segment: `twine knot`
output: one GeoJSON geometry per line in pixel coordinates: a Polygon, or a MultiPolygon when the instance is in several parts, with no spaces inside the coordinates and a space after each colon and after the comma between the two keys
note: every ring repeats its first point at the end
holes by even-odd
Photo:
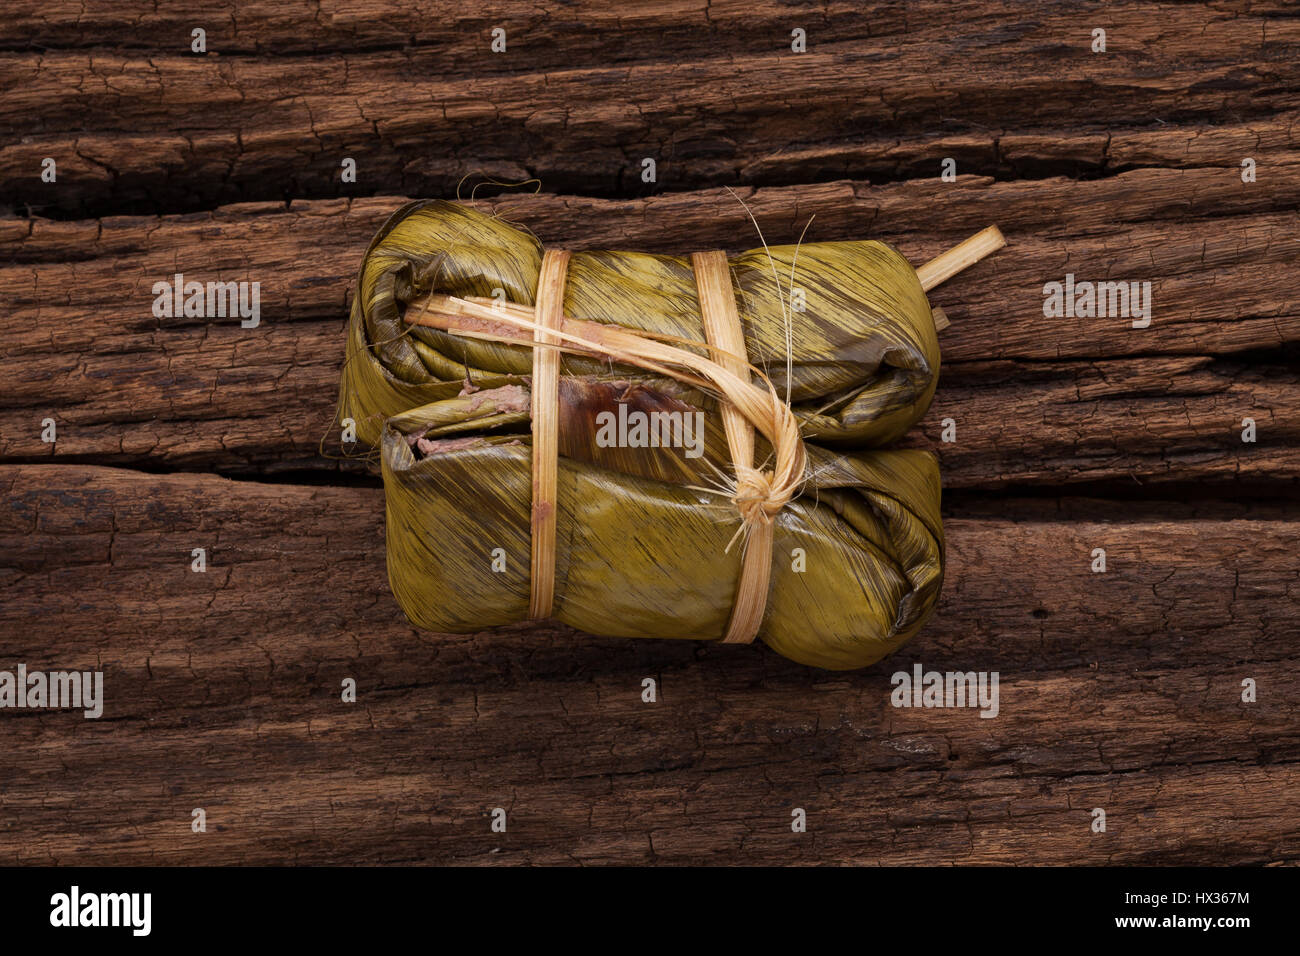
{"type": "Polygon", "coordinates": [[[751,467],[737,466],[736,489],[732,499],[744,523],[748,525],[755,522],[770,523],[773,519],[790,500],[790,493],[773,489],[774,475],[772,471],[762,471],[751,467]]]}

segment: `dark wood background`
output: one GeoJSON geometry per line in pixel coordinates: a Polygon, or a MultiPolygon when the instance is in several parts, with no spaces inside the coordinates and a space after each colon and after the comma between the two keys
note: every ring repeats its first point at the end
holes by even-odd
{"type": "Polygon", "coordinates": [[[1300,859],[1300,484],[1300,295],[1300,15],[1291,3],[671,2],[633,6],[578,0],[548,12],[511,0],[465,5],[466,13],[380,0],[146,5],[133,15],[60,0],[14,0],[0,25],[0,359],[0,669],[103,669],[108,703],[98,722],[68,712],[0,711],[0,863],[1273,863],[1300,859]],[[860,673],[815,672],[757,647],[622,641],[536,626],[462,637],[420,633],[407,624],[386,586],[381,483],[328,440],[353,277],[368,238],[405,197],[454,196],[462,177],[541,180],[541,189],[480,192],[547,242],[674,251],[758,244],[730,185],[752,206],[770,242],[790,242],[814,213],[809,239],[884,238],[917,263],[993,221],[1011,245],[932,295],[950,316],[939,395],[908,443],[934,448],[942,460],[950,566],[937,618],[900,654],[860,673]],[[1153,282],[1154,320],[1144,331],[1119,318],[1044,320],[1042,285],[1065,275],[1153,282]],[[262,322],[153,318],[151,285],[179,270],[194,278],[261,282],[262,322]],[[1001,673],[1001,715],[890,707],[890,674],[912,667],[1001,673]],[[507,29],[507,53],[489,52],[492,27],[507,29]],[[357,183],[340,183],[341,158],[357,159],[357,183]],[[659,702],[641,703],[642,678],[659,681],[659,702]],[[206,29],[208,54],[190,53],[192,28],[206,29]],[[957,443],[939,443],[940,420],[958,422],[957,443]],[[194,547],[209,549],[207,573],[189,570],[194,547]],[[490,832],[492,808],[508,810],[508,832],[490,832]],[[790,832],[794,807],[807,809],[808,833],[790,832]],[[57,420],[58,444],[41,443],[43,418],[57,420]],[[658,182],[641,182],[641,158],[656,159],[658,182]],[[57,159],[57,183],[39,181],[45,156],[57,159]],[[808,52],[789,51],[793,28],[807,30],[808,52]],[[939,181],[942,158],[957,160],[957,182],[939,181]],[[358,681],[358,703],[339,700],[345,677],[358,681]],[[1096,547],[1108,551],[1106,574],[1088,571],[1096,547]],[[1241,702],[1242,679],[1258,681],[1258,702],[1241,702]],[[1091,53],[1093,28],[1107,30],[1107,53],[1091,53]],[[1244,417],[1258,422],[1258,442],[1241,442],[1244,417]],[[207,833],[191,832],[193,808],[206,809],[207,833]],[[1257,161],[1257,182],[1241,182],[1244,157],[1257,161]],[[1107,811],[1106,833],[1090,830],[1094,807],[1107,811]]]}

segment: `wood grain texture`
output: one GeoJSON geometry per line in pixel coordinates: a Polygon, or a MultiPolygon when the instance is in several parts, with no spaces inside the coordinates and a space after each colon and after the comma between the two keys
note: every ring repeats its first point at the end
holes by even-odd
{"type": "Polygon", "coordinates": [[[799,667],[762,648],[601,639],[543,626],[456,638],[414,632],[388,594],[383,563],[382,499],[379,490],[269,485],[198,475],[151,476],[118,469],[55,465],[0,467],[7,506],[0,518],[5,652],[33,667],[103,667],[109,703],[99,722],[64,712],[7,714],[0,861],[217,863],[365,861],[508,862],[1267,862],[1300,852],[1292,802],[1300,745],[1296,645],[1277,623],[1292,614],[1300,586],[1298,521],[1017,520],[1014,501],[1003,518],[950,521],[948,585],[936,621],[897,657],[857,674],[833,674],[799,667]],[[890,707],[890,673],[924,667],[1001,671],[1001,715],[890,707]],[[507,835],[491,835],[486,816],[498,805],[510,814],[507,835]],[[808,809],[810,834],[789,833],[790,808],[808,809]],[[1089,573],[1089,552],[1106,546],[1111,571],[1089,573]],[[1107,807],[1108,833],[1089,833],[1092,807],[1107,807]],[[206,574],[189,570],[191,548],[210,548],[206,574]],[[190,833],[190,810],[207,809],[209,833],[190,833]],[[1258,681],[1260,702],[1240,703],[1241,679],[1258,681]],[[659,681],[659,703],[641,703],[642,678],[659,681]],[[357,679],[358,703],[339,702],[342,678],[357,679]]]}
{"type": "MultiPolygon", "coordinates": [[[[1234,170],[1135,171],[1102,181],[993,182],[971,177],[950,185],[931,180],[874,187],[845,182],[742,192],[769,241],[794,241],[810,215],[817,239],[876,237],[896,243],[913,262],[922,262],[994,218],[1008,226],[1009,248],[931,293],[955,321],[942,337],[945,364],[936,404],[909,441],[937,450],[951,489],[1136,479],[1143,482],[1247,479],[1293,483],[1300,444],[1300,381],[1288,359],[1300,341],[1300,302],[1286,267],[1300,255],[1295,204],[1300,198],[1300,165],[1282,165],[1270,184],[1244,185],[1234,170]],[[1133,329],[1125,318],[1044,320],[1042,284],[1067,274],[1152,282],[1153,316],[1150,329],[1133,329]],[[1240,422],[1248,416],[1259,424],[1260,441],[1243,445],[1240,422]],[[947,417],[959,423],[956,443],[939,441],[947,417]]],[[[5,239],[14,261],[0,270],[0,286],[13,308],[0,318],[4,354],[16,367],[0,403],[0,456],[13,462],[68,455],[74,461],[244,471],[347,467],[332,424],[348,295],[363,248],[398,199],[225,207],[210,214],[65,223],[41,219],[11,220],[5,239]],[[263,326],[245,331],[236,320],[156,319],[151,286],[177,271],[196,278],[261,282],[263,326]],[[41,442],[40,421],[49,414],[60,424],[56,447],[41,442]]],[[[683,228],[697,245],[753,245],[744,207],[726,192],[706,191],[621,202],[554,196],[503,199],[492,206],[556,246],[678,249],[683,228]]]]}
{"type": "Polygon", "coordinates": [[[1300,295],[1300,20],[1288,2],[1020,4],[1002,0],[780,4],[766,0],[667,0],[633,7],[581,0],[550,8],[504,0],[458,6],[384,0],[114,5],[14,0],[0,30],[0,669],[102,668],[108,700],[100,721],[61,711],[0,710],[0,863],[1262,864],[1300,861],[1300,677],[1300,295]],[[763,648],[606,639],[541,624],[461,637],[420,633],[403,618],[386,583],[382,489],[327,436],[332,418],[353,278],[372,233],[408,197],[452,196],[464,179],[541,179],[541,195],[478,193],[551,245],[672,252],[758,246],[743,199],[772,243],[809,239],[883,238],[917,264],[995,221],[1010,245],[932,294],[952,320],[933,409],[905,442],[937,452],[947,490],[948,573],[937,619],[895,657],[847,675],[804,669],[763,648]],[[261,282],[262,323],[153,317],[151,285],[180,271],[195,279],[261,282]],[[999,671],[1001,713],[891,707],[891,675],[916,663],[937,671],[999,671]],[[1064,278],[1152,282],[1153,321],[1043,318],[1043,284],[1064,278]],[[208,55],[189,52],[194,27],[207,30],[208,55]],[[507,29],[508,53],[489,52],[494,26],[507,29]],[[494,807],[509,811],[508,833],[489,831],[494,807]],[[357,159],[358,182],[340,182],[342,157],[357,159]],[[790,832],[792,808],[807,809],[808,833],[790,832]],[[794,27],[808,31],[808,53],[789,51],[794,27]],[[39,440],[44,417],[59,423],[54,447],[39,440]],[[190,832],[193,808],[207,809],[208,833],[190,832]],[[1107,810],[1107,833],[1090,832],[1093,807],[1107,810]],[[1089,52],[1096,27],[1107,29],[1108,53],[1089,52]],[[641,702],[643,678],[658,681],[659,702],[641,702]],[[195,547],[208,548],[208,571],[189,570],[195,547]],[[640,181],[642,158],[657,160],[657,183],[640,181]],[[40,181],[43,158],[57,159],[57,183],[40,181]],[[1094,548],[1107,550],[1107,573],[1089,571],[1094,548]],[[346,677],[358,681],[358,703],[339,700],[346,677]],[[1258,442],[1240,441],[1244,417],[1257,421],[1258,442]],[[943,158],[956,159],[957,181],[939,181],[943,158]],[[1241,702],[1244,679],[1258,682],[1258,702],[1241,702]]]}
{"type": "Polygon", "coordinates": [[[643,156],[657,159],[660,188],[697,188],[738,182],[759,185],[818,179],[932,175],[940,156],[955,156],[973,171],[1103,170],[1125,162],[1108,144],[1141,151],[1154,145],[1144,132],[1157,124],[1215,125],[1226,118],[1247,132],[1258,121],[1295,108],[1300,23],[1280,4],[1206,6],[1131,2],[1096,8],[1061,2],[1030,12],[1015,3],[901,3],[863,9],[849,3],[789,7],[773,2],[699,3],[628,13],[592,2],[551,14],[509,2],[461,13],[392,4],[257,4],[247,18],[216,9],[201,17],[171,3],[152,15],[86,14],[72,2],[19,10],[0,64],[0,81],[11,91],[0,108],[0,202],[70,211],[131,202],[147,212],[309,194],[353,194],[338,181],[341,158],[357,158],[359,193],[447,195],[467,173],[514,180],[538,176],[554,191],[614,196],[636,187],[643,156]],[[63,161],[59,189],[40,191],[40,161],[50,155],[63,161]],[[208,29],[208,56],[190,53],[191,29],[208,29]],[[1092,29],[1109,30],[1108,55],[1091,53],[1092,29]],[[492,54],[490,30],[506,29],[507,52],[492,54]],[[790,52],[794,27],[808,32],[807,53],[790,52]]]}

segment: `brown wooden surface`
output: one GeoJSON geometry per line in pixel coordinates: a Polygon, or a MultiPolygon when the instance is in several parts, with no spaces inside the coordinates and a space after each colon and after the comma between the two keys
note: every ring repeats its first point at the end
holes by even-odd
{"type": "Polygon", "coordinates": [[[380,490],[279,485],[68,465],[5,468],[4,547],[8,654],[36,666],[103,666],[110,706],[99,723],[64,714],[7,716],[8,760],[21,753],[34,764],[3,784],[9,832],[26,834],[10,859],[107,862],[417,860],[568,862],[809,861],[1050,863],[1276,861],[1300,854],[1293,799],[1300,776],[1300,664],[1292,635],[1274,624],[1293,613],[1300,521],[1265,514],[1225,520],[1174,521],[1108,514],[1107,503],[1067,501],[1059,518],[1021,521],[1012,502],[1006,516],[951,520],[948,580],[938,619],[909,650],[860,674],[814,672],[756,648],[602,639],[544,627],[457,638],[421,634],[408,625],[386,591],[380,490]],[[936,669],[991,669],[1002,673],[1001,716],[891,708],[888,676],[915,658],[936,669]],[[806,807],[812,825],[806,843],[788,831],[790,807],[806,807]],[[489,835],[485,813],[499,805],[511,813],[507,835],[489,835]],[[196,838],[186,824],[195,805],[221,830],[196,838]],[[1104,545],[1112,570],[1090,574],[1087,554],[1104,545]],[[1107,807],[1108,834],[1090,834],[1088,811],[1107,807]],[[1240,703],[1241,678],[1259,682],[1261,703],[1240,703]],[[360,703],[339,702],[340,680],[357,678],[360,703]],[[210,548],[206,574],[189,570],[191,548],[210,548]],[[659,703],[640,702],[643,677],[661,682],[659,703]]]}
{"type": "Polygon", "coordinates": [[[1300,860],[1300,668],[1300,296],[1300,20],[1283,4],[880,4],[660,3],[635,12],[584,2],[548,14],[505,0],[463,12],[324,2],[222,6],[200,17],[169,1],[133,16],[59,2],[12,4],[1,27],[0,275],[0,669],[103,668],[108,702],[98,722],[67,712],[0,711],[0,863],[515,862],[560,863],[1262,863],[1300,860]],[[813,672],[757,647],[621,641],[537,626],[463,637],[420,633],[407,624],[386,586],[381,487],[362,462],[341,460],[331,423],[354,273],[372,232],[407,196],[452,195],[464,175],[542,179],[543,192],[489,200],[551,244],[675,251],[758,244],[732,185],[773,242],[793,242],[811,215],[810,239],[885,238],[918,263],[994,221],[1010,246],[931,295],[951,316],[936,403],[906,443],[935,449],[943,466],[950,564],[937,618],[901,653],[861,673],[813,672]],[[1064,276],[1153,282],[1154,321],[1143,331],[1120,319],[1045,320],[1041,286],[1064,276]],[[173,274],[262,283],[262,324],[152,317],[150,286],[173,274]],[[1000,672],[1001,714],[892,708],[890,675],[917,662],[927,669],[1000,672]],[[188,53],[192,27],[206,27],[209,56],[188,53]],[[338,182],[341,157],[358,158],[358,184],[338,182]],[[508,54],[486,52],[495,25],[508,29],[508,54]],[[41,157],[58,158],[58,184],[39,182],[41,157]],[[809,31],[809,53],[788,53],[794,26],[809,31]],[[639,181],[641,156],[659,162],[658,184],[639,181]],[[492,808],[509,810],[508,833],[489,832],[492,808]],[[1096,26],[1107,28],[1109,54],[1088,52],[1096,26]],[[790,833],[791,808],[808,810],[808,833],[790,833]],[[957,158],[958,182],[939,182],[940,160],[957,158]],[[57,419],[58,445],[40,442],[42,418],[57,419]],[[189,570],[194,547],[209,549],[207,573],[189,570]],[[208,833],[190,832],[192,808],[207,809],[208,833]],[[659,702],[641,703],[643,678],[659,681],[659,702]],[[339,701],[343,678],[358,681],[358,703],[339,701]],[[1090,832],[1092,808],[1106,808],[1107,833],[1090,832]],[[1241,443],[1244,417],[1258,421],[1258,443],[1241,443]],[[1240,181],[1244,156],[1258,161],[1258,182],[1240,181]],[[1096,547],[1107,549],[1108,572],[1088,571],[1096,547]],[[957,421],[957,442],[938,440],[943,418],[957,421]],[[1258,682],[1258,703],[1240,701],[1245,677],[1258,682]]]}
{"type": "MultiPolygon", "coordinates": [[[[1004,223],[1011,249],[932,293],[955,323],[943,335],[943,386],[930,412],[908,441],[939,451],[949,488],[996,488],[1009,481],[1042,485],[1133,477],[1146,482],[1246,478],[1294,483],[1300,452],[1300,377],[1281,351],[1300,339],[1291,267],[1300,257],[1295,211],[1274,210],[1300,201],[1300,159],[1257,199],[1232,170],[1136,171],[1107,180],[994,183],[972,177],[947,185],[931,180],[876,187],[844,182],[764,189],[746,197],[767,234],[794,237],[810,215],[819,239],[871,235],[892,240],[918,264],[992,220],[1004,223]],[[1156,307],[1151,329],[1134,330],[1122,319],[1044,320],[1042,284],[1071,270],[1080,275],[1152,281],[1156,307]],[[1239,424],[1247,415],[1266,425],[1256,446],[1242,445],[1239,424]],[[1175,189],[1187,198],[1178,219],[1158,218],[1175,189]],[[959,425],[959,442],[939,442],[940,423],[951,416],[959,425]],[[946,219],[942,231],[927,225],[938,213],[946,219]]],[[[53,454],[33,424],[49,413],[60,425],[59,456],[115,464],[209,468],[227,472],[340,467],[332,423],[348,294],[364,246],[399,200],[329,200],[282,206],[243,206],[187,216],[66,222],[13,220],[4,234],[14,260],[0,274],[10,311],[0,317],[6,355],[16,359],[0,412],[0,453],[11,459],[38,460],[53,454]],[[248,331],[227,320],[155,319],[151,284],[188,264],[206,276],[262,282],[262,327],[248,331]]],[[[682,230],[702,246],[748,237],[745,209],[724,191],[708,191],[627,202],[547,196],[494,203],[504,216],[526,223],[548,243],[678,249],[682,230]]]]}
{"type": "MultiPolygon", "coordinates": [[[[641,157],[658,157],[661,188],[784,183],[843,177],[932,175],[940,157],[953,155],[975,170],[1097,172],[1139,163],[1152,139],[1131,132],[1234,124],[1247,137],[1281,111],[1295,109],[1300,26],[1287,3],[1044,5],[1028,9],[1014,1],[785,4],[764,0],[669,2],[636,12],[592,0],[547,9],[503,0],[454,9],[369,0],[241,4],[238,14],[164,1],[157,11],[91,12],[77,2],[21,1],[14,12],[0,78],[9,92],[0,111],[6,146],[0,153],[0,198],[22,204],[184,206],[339,192],[339,158],[364,157],[358,184],[362,193],[445,194],[468,172],[515,180],[540,175],[552,191],[613,195],[638,190],[641,157]],[[39,196],[39,159],[56,152],[67,158],[64,186],[39,196]],[[206,29],[209,56],[189,52],[192,28],[206,29]],[[1108,30],[1108,55],[1090,53],[1092,29],[1108,30]],[[507,53],[490,53],[491,28],[507,30],[507,53]],[[807,31],[808,52],[789,52],[794,27],[807,31]]],[[[1216,156],[1215,165],[1235,166],[1239,157],[1216,156]]]]}

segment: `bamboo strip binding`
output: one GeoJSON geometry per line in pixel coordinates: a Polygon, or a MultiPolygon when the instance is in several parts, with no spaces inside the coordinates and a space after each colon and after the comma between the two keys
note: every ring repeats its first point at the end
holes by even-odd
{"type": "Polygon", "coordinates": [[[564,294],[570,252],[562,250],[547,250],[542,259],[536,302],[537,327],[534,332],[533,369],[531,389],[532,467],[530,600],[529,619],[539,620],[548,618],[553,610],[557,514],[556,503],[558,484],[558,403],[559,351],[544,346],[558,343],[549,330],[559,328],[562,322],[564,294]]]}
{"type": "MultiPolygon", "coordinates": [[[[751,643],[757,634],[766,607],[770,581],[775,515],[784,501],[770,514],[766,513],[771,483],[754,466],[754,428],[735,407],[724,404],[721,411],[736,480],[736,489],[733,500],[750,529],[744,543],[740,574],[723,643],[751,643]],[[746,509],[756,510],[752,520],[746,515],[746,509]]],[[[695,252],[691,258],[694,269],[705,336],[719,364],[739,378],[750,379],[745,340],[731,282],[730,267],[725,251],[695,252]]]]}

